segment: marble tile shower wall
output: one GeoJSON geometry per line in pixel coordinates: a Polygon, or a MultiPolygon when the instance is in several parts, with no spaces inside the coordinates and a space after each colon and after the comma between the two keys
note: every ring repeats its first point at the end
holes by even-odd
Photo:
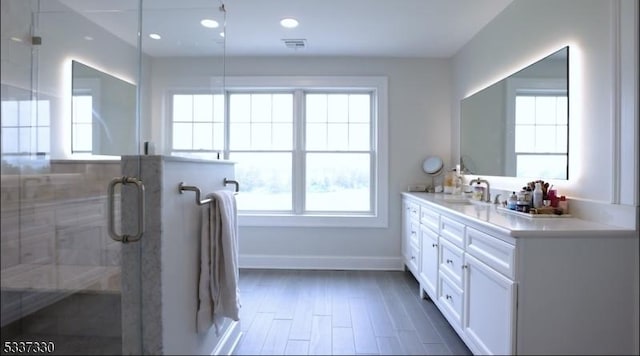
{"type": "Polygon", "coordinates": [[[120,161],[97,162],[93,161],[51,161],[45,172],[15,175],[2,175],[1,208],[2,253],[1,262],[4,277],[7,268],[24,264],[59,265],[120,266],[120,246],[109,238],[106,231],[106,192],[109,181],[120,174],[120,161]]]}

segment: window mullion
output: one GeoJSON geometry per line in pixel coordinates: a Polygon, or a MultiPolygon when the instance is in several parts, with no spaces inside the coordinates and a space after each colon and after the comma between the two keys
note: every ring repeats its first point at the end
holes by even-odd
{"type": "Polygon", "coordinates": [[[294,126],[293,133],[293,156],[292,173],[293,185],[292,189],[293,209],[294,214],[298,215],[304,213],[305,199],[305,163],[306,159],[304,150],[305,144],[304,135],[305,131],[304,108],[304,93],[301,89],[294,92],[293,107],[294,112],[293,115],[294,126]]]}
{"type": "Polygon", "coordinates": [[[224,99],[224,104],[223,127],[224,132],[223,153],[223,159],[229,159],[230,155],[230,97],[229,92],[226,90],[223,91],[224,99]]]}

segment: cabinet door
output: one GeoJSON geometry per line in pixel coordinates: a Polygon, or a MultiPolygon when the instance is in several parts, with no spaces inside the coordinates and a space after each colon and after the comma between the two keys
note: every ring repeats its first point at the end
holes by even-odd
{"type": "Polygon", "coordinates": [[[410,204],[407,200],[403,200],[402,221],[402,230],[401,234],[402,244],[402,253],[406,263],[406,261],[410,256],[410,243],[411,221],[411,211],[410,213],[411,208],[410,204]]]}
{"type": "Polygon", "coordinates": [[[423,285],[423,288],[432,299],[437,298],[437,291],[438,265],[439,264],[438,257],[438,235],[429,228],[421,225],[421,237],[422,241],[421,258],[420,279],[423,285]]]}
{"type": "Polygon", "coordinates": [[[514,282],[486,265],[467,253],[465,253],[466,285],[465,291],[466,295],[464,327],[464,332],[468,338],[473,354],[513,354],[513,348],[516,287],[514,282]]]}

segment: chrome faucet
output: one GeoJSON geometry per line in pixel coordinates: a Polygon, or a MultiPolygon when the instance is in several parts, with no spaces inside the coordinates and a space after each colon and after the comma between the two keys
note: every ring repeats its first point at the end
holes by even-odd
{"type": "Polygon", "coordinates": [[[487,202],[487,203],[491,203],[490,185],[488,181],[479,177],[475,179],[474,179],[469,182],[470,185],[484,183],[486,186],[486,191],[484,192],[481,200],[487,202]]]}

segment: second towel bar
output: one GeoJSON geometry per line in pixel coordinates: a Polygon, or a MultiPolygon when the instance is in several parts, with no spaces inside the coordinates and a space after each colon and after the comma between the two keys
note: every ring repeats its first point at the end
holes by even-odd
{"type": "MultiPolygon", "coordinates": [[[[196,199],[196,204],[201,206],[209,203],[213,200],[210,198],[201,200],[201,191],[198,187],[185,185],[184,182],[179,182],[179,193],[181,194],[185,191],[192,191],[196,193],[195,201],[196,199]]],[[[226,185],[231,184],[235,184],[235,194],[239,193],[239,182],[235,180],[231,180],[224,178],[223,184],[226,185]]]]}

